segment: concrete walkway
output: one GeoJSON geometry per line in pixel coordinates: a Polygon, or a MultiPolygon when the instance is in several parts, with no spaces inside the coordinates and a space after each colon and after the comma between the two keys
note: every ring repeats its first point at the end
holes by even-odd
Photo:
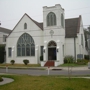
{"type": "MultiPolygon", "coordinates": [[[[88,66],[84,66],[80,67],[69,67],[69,69],[75,70],[90,70],[90,69],[88,69],[88,66]]],[[[50,69],[57,69],[68,70],[68,67],[50,67],[50,69]]]]}
{"type": "Polygon", "coordinates": [[[10,78],[4,78],[3,76],[3,80],[4,81],[0,82],[0,85],[2,85],[13,82],[14,80],[10,78]]]}

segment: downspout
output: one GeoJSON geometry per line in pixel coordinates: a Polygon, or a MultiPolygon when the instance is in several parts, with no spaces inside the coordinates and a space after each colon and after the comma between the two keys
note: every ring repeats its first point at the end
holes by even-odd
{"type": "Polygon", "coordinates": [[[74,57],[76,63],[76,38],[74,36],[74,57]]]}

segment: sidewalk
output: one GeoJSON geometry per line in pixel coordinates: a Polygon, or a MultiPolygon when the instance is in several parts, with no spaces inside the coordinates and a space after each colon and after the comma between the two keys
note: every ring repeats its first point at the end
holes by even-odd
{"type": "Polygon", "coordinates": [[[14,80],[10,78],[3,78],[3,80],[4,81],[0,82],[0,85],[2,85],[13,82],[14,80]]]}
{"type": "MultiPolygon", "coordinates": [[[[88,69],[88,66],[84,66],[80,67],[69,67],[69,69],[75,70],[90,70],[90,69],[88,69]]],[[[68,67],[52,67],[49,69],[53,70],[54,69],[58,70],[59,69],[64,70],[68,70],[68,67]]]]}
{"type": "MultiPolygon", "coordinates": [[[[47,67],[7,67],[10,69],[25,69],[38,70],[47,70],[49,68],[47,67]]],[[[69,69],[75,70],[90,70],[90,69],[88,69],[88,66],[80,66],[76,67],[69,67],[69,69]]],[[[59,69],[64,70],[68,70],[68,67],[49,67],[50,70],[56,69],[59,70],[59,69]]],[[[7,68],[4,66],[0,66],[0,68],[7,68]]]]}

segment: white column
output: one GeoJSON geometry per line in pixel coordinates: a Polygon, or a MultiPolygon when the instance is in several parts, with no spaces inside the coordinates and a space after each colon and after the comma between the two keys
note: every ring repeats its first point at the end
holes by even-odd
{"type": "Polygon", "coordinates": [[[38,45],[36,45],[35,50],[35,55],[36,63],[38,64],[39,63],[38,56],[39,56],[38,49],[38,45]]]}
{"type": "Polygon", "coordinates": [[[12,48],[12,58],[14,61],[14,45],[12,48]]]}
{"type": "Polygon", "coordinates": [[[60,61],[60,47],[58,45],[56,49],[57,55],[57,61],[60,61]]]}
{"type": "Polygon", "coordinates": [[[60,61],[60,51],[61,53],[60,48],[60,40],[57,40],[57,45],[56,49],[57,57],[57,61],[60,61]]]}
{"type": "Polygon", "coordinates": [[[60,47],[60,64],[63,64],[63,48],[61,47],[63,47],[61,42],[60,47]]]}
{"type": "Polygon", "coordinates": [[[46,60],[47,62],[47,41],[44,41],[44,43],[43,54],[44,58],[43,56],[45,62],[46,60]]]}

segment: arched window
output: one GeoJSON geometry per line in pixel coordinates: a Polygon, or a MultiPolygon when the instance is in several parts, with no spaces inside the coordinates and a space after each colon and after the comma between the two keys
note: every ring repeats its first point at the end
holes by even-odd
{"type": "Polygon", "coordinates": [[[54,41],[50,41],[48,44],[49,47],[57,46],[57,45],[54,41]]]}
{"type": "Polygon", "coordinates": [[[27,29],[27,23],[24,23],[24,29],[27,29]]]}
{"type": "Polygon", "coordinates": [[[47,16],[47,26],[52,26],[56,25],[56,15],[52,12],[50,12],[47,16]]]}
{"type": "Polygon", "coordinates": [[[28,34],[27,33],[23,33],[25,34],[21,35],[17,43],[17,56],[35,56],[35,46],[33,38],[28,34]]]}
{"type": "Polygon", "coordinates": [[[64,17],[62,13],[61,16],[61,26],[64,27],[64,17]]]}

